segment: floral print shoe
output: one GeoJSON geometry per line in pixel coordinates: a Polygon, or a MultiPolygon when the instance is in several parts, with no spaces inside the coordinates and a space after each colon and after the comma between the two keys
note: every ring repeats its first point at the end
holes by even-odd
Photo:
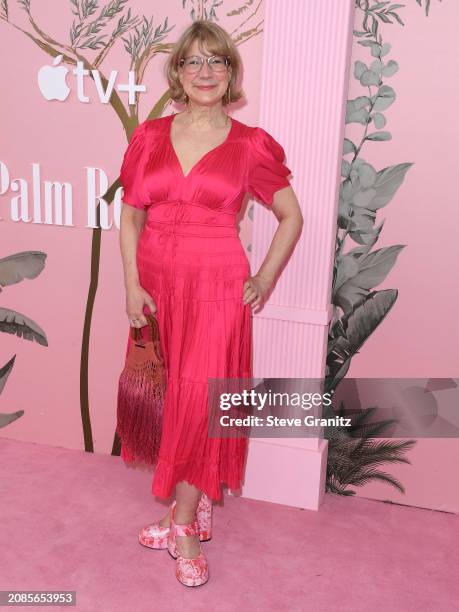
{"type": "Polygon", "coordinates": [[[187,586],[198,586],[207,582],[209,578],[209,573],[208,564],[205,556],[201,549],[197,557],[191,558],[182,557],[178,551],[176,544],[176,536],[192,536],[198,534],[200,529],[197,516],[193,522],[185,524],[177,524],[174,519],[175,513],[175,505],[171,510],[171,516],[170,529],[167,544],[168,550],[172,557],[176,559],[176,578],[183,584],[187,586]]]}
{"type": "MultiPolygon", "coordinates": [[[[138,538],[141,545],[155,549],[166,549],[170,528],[161,526],[157,521],[144,527],[140,530],[138,538]]],[[[203,493],[200,500],[197,510],[197,518],[199,525],[199,538],[201,542],[211,540],[212,514],[212,501],[208,496],[203,493]]],[[[171,512],[176,503],[175,499],[171,505],[171,512]]]]}

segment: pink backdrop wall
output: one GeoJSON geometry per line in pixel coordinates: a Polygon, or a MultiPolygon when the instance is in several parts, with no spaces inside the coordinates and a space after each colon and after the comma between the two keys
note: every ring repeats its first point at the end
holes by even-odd
{"type": "MultiPolygon", "coordinates": [[[[1,397],[2,413],[25,410],[25,415],[1,431],[3,436],[76,449],[84,448],[80,411],[79,374],[83,324],[90,277],[92,229],[88,225],[88,211],[97,204],[88,193],[87,173],[93,170],[107,180],[106,184],[95,188],[101,194],[116,179],[127,142],[124,130],[112,107],[99,101],[93,80],[86,78],[85,90],[91,101],[84,104],[77,99],[74,75],[69,74],[66,79],[72,90],[65,102],[44,100],[37,86],[37,72],[44,65],[52,63],[52,59],[21,31],[1,20],[0,52],[4,87],[1,105],[2,121],[1,161],[5,183],[23,177],[29,188],[29,214],[32,210],[32,164],[39,164],[42,180],[70,182],[73,192],[73,228],[15,221],[11,217],[11,199],[16,195],[9,184],[4,184],[0,213],[3,257],[22,251],[43,251],[47,255],[45,268],[38,278],[7,287],[2,291],[2,305],[29,317],[43,329],[48,339],[48,348],[2,333],[0,358],[3,365],[15,354],[16,362],[1,397]]],[[[111,453],[115,424],[117,379],[122,368],[128,330],[117,225],[114,220],[115,206],[108,207],[108,228],[102,231],[101,257],[97,292],[91,326],[89,367],[89,404],[95,452],[111,453]]],[[[262,32],[240,45],[245,67],[244,90],[249,103],[231,110],[235,117],[249,124],[257,124],[262,32]]],[[[172,43],[190,22],[191,2],[182,10],[182,2],[165,3],[130,0],[131,13],[154,17],[154,27],[168,21],[174,28],[166,39],[172,43]]],[[[67,42],[72,16],[70,2],[48,1],[32,4],[34,19],[41,29],[58,41],[67,42]]],[[[166,55],[159,52],[147,69],[143,82],[149,91],[141,96],[139,119],[143,120],[167,87],[161,71],[166,55]]],[[[130,58],[118,40],[101,67],[106,74],[118,69],[118,82],[126,82],[130,58]]],[[[249,15],[228,17],[226,13],[239,5],[229,0],[220,11],[222,25],[233,32],[249,15]]],[[[33,33],[26,13],[14,2],[10,2],[10,22],[33,33]]],[[[249,246],[251,222],[248,214],[241,224],[241,234],[245,247],[249,246]]],[[[240,31],[260,23],[263,13],[258,13],[240,31]]],[[[127,93],[120,93],[123,103],[127,107],[127,93]]],[[[92,60],[98,53],[85,51],[92,60]]]]}
{"type": "MultiPolygon", "coordinates": [[[[91,247],[97,194],[102,195],[117,175],[127,142],[121,122],[111,106],[99,102],[94,82],[86,78],[87,104],[77,98],[74,75],[67,75],[72,90],[65,102],[45,101],[37,86],[37,71],[53,60],[20,29],[37,34],[34,24],[52,40],[66,42],[71,21],[70,4],[47,1],[33,7],[33,22],[28,23],[27,14],[16,4],[10,6],[10,23],[2,22],[2,57],[15,57],[15,61],[4,62],[4,81],[10,83],[3,101],[4,117],[13,108],[12,121],[6,121],[2,153],[4,183],[2,191],[3,251],[5,255],[22,251],[44,251],[47,256],[45,270],[36,278],[9,287],[3,292],[4,305],[34,320],[47,333],[48,348],[4,334],[1,357],[5,363],[12,354],[17,353],[17,360],[2,396],[3,412],[24,409],[25,414],[1,433],[10,437],[72,448],[85,449],[81,420],[80,395],[80,356],[91,267],[91,247]],[[36,162],[42,180],[69,182],[73,196],[73,226],[67,227],[24,222],[33,213],[32,166],[36,162]],[[22,221],[14,218],[14,179],[24,177],[23,187],[29,186],[29,207],[22,221]]],[[[217,10],[219,22],[237,37],[244,64],[244,87],[248,103],[232,107],[234,116],[251,125],[261,124],[272,131],[287,150],[304,211],[309,203],[303,188],[307,174],[313,172],[314,147],[321,146],[322,133],[316,121],[317,111],[325,103],[333,117],[325,148],[323,181],[332,176],[332,183],[323,201],[327,212],[326,238],[329,252],[319,252],[321,290],[312,285],[306,291],[320,293],[325,302],[330,279],[329,260],[332,244],[334,203],[336,199],[348,55],[351,0],[328,0],[319,6],[294,1],[286,11],[273,1],[240,12],[237,2],[226,2],[217,10]],[[321,84],[320,93],[311,98],[307,116],[299,103],[285,111],[285,98],[278,94],[289,92],[290,100],[305,100],[305,84],[283,69],[286,59],[294,70],[305,31],[310,33],[308,44],[313,52],[307,68],[312,90],[316,81],[321,84]],[[299,149],[291,135],[299,128],[312,136],[299,149]],[[263,48],[263,17],[266,4],[269,12],[269,32],[263,48]],[[333,37],[338,41],[331,54],[324,51],[333,37]],[[305,147],[310,161],[306,169],[301,165],[305,147]],[[259,113],[261,87],[264,92],[262,117],[259,113]],[[330,87],[335,90],[336,98],[326,99],[330,87]],[[272,121],[276,116],[284,118],[280,122],[272,121]],[[244,41],[243,32],[252,32],[244,41]],[[274,105],[270,114],[270,97],[274,105]]],[[[86,449],[91,436],[95,452],[111,452],[115,423],[117,379],[123,364],[128,327],[124,311],[124,292],[117,226],[121,196],[108,208],[101,202],[102,223],[100,269],[93,277],[98,284],[90,328],[89,361],[89,412],[92,431],[87,431],[86,449]]],[[[299,463],[295,450],[304,448],[300,441],[289,455],[268,451],[282,469],[277,478],[262,468],[267,465],[263,453],[250,455],[246,481],[247,496],[316,507],[323,492],[323,478],[326,456],[324,444],[310,465],[307,453],[299,463]]],[[[190,11],[206,5],[200,2],[165,4],[131,0],[133,14],[155,15],[154,27],[162,24],[167,16],[169,26],[177,24],[164,42],[173,42],[190,19],[190,11]]],[[[161,71],[165,55],[159,52],[151,63],[143,80],[149,91],[141,96],[139,120],[143,120],[167,87],[161,71]]],[[[118,69],[118,82],[126,82],[129,62],[122,44],[118,40],[101,66],[105,75],[118,69]]],[[[326,315],[320,319],[320,343],[311,347],[308,358],[313,370],[301,374],[320,376],[323,365],[323,340],[326,327],[326,315]]],[[[241,224],[242,241],[251,251],[251,208],[241,224]]],[[[260,215],[259,228],[256,257],[260,257],[260,246],[275,229],[264,225],[260,215]]],[[[282,280],[287,286],[296,273],[292,263],[282,280]]],[[[262,332],[255,347],[259,355],[266,349],[262,332]]],[[[305,256],[311,242],[305,240],[298,256],[305,256]]],[[[296,281],[294,290],[289,292],[289,301],[303,284],[296,281]]],[[[93,61],[98,51],[82,53],[93,61]]],[[[260,364],[258,374],[265,375],[267,364],[260,364]]],[[[126,93],[119,95],[126,107],[126,93]]]]}
{"type": "MultiPolygon", "coordinates": [[[[116,178],[127,139],[113,108],[98,101],[94,83],[88,77],[86,87],[90,103],[77,101],[74,85],[66,102],[44,101],[36,82],[38,69],[53,60],[19,29],[0,20],[0,52],[3,83],[0,161],[3,165],[0,203],[2,258],[21,251],[44,251],[47,255],[45,270],[36,278],[3,288],[1,307],[15,310],[36,322],[47,333],[48,348],[3,333],[0,354],[1,366],[15,355],[15,364],[2,393],[0,413],[24,409],[26,414],[0,432],[2,436],[77,449],[84,449],[80,408],[80,349],[90,273],[92,232],[87,215],[95,204],[88,183],[93,168],[108,184],[95,186],[100,193],[116,178]],[[11,180],[23,178],[29,189],[29,215],[33,210],[32,164],[38,164],[42,180],[69,182],[73,191],[73,228],[13,221],[11,180]]],[[[458,74],[453,31],[459,8],[451,4],[433,4],[428,19],[414,2],[404,9],[405,28],[392,26],[386,35],[401,67],[392,80],[398,99],[388,112],[393,140],[367,147],[365,157],[378,168],[405,161],[414,162],[400,191],[381,216],[387,220],[379,244],[407,244],[384,285],[399,289],[399,299],[391,313],[353,361],[348,376],[455,376],[458,327],[454,315],[459,295],[453,272],[458,249],[454,234],[458,212],[448,181],[454,166],[458,125],[454,114],[458,92],[450,75],[458,74]]],[[[286,274],[282,291],[264,312],[264,319],[279,318],[278,306],[292,306],[301,293],[301,322],[310,328],[305,350],[298,350],[276,376],[319,375],[323,366],[328,309],[327,296],[330,278],[332,213],[338,181],[330,184],[329,178],[339,174],[340,123],[328,131],[330,149],[321,149],[326,121],[314,123],[315,109],[335,93],[335,120],[340,116],[343,88],[327,89],[338,80],[323,78],[323,89],[309,88],[310,94],[291,98],[279,90],[279,101],[270,106],[260,98],[263,58],[263,33],[257,34],[239,46],[245,66],[244,88],[249,103],[232,109],[233,116],[251,125],[262,124],[284,143],[306,220],[323,221],[320,234],[306,231],[301,245],[315,282],[294,287],[286,274]],[[295,133],[296,118],[304,121],[306,137],[299,139],[295,133]],[[321,219],[315,194],[320,194],[328,204],[321,219]]],[[[114,204],[108,208],[108,228],[103,230],[97,293],[91,327],[89,370],[90,413],[95,452],[110,453],[115,423],[116,381],[122,366],[127,326],[114,204]]],[[[414,465],[389,467],[407,488],[403,497],[387,486],[369,485],[357,492],[362,496],[454,511],[459,509],[459,492],[451,484],[458,447],[456,440],[421,440],[409,456],[414,465]]],[[[345,21],[337,19],[337,0],[322,3],[292,2],[289,14],[272,1],[269,6],[274,19],[296,19],[311,28],[305,44],[317,53],[315,65],[310,64],[311,84],[330,59],[327,41],[310,19],[320,18],[323,29],[335,18],[335,28],[342,28],[345,21]]],[[[72,17],[69,3],[46,0],[33,4],[33,15],[39,27],[57,40],[67,41],[72,17]]],[[[129,0],[133,12],[153,16],[155,27],[167,19],[176,26],[166,39],[172,43],[189,20],[192,3],[153,3],[142,0],[129,0]]],[[[161,70],[166,55],[159,52],[150,65],[143,81],[149,92],[141,96],[140,121],[166,89],[161,70]]],[[[302,458],[305,490],[314,483],[314,501],[319,500],[325,455],[302,458]]],[[[118,81],[126,82],[129,59],[119,40],[101,67],[107,72],[119,70],[118,81]]],[[[229,0],[218,10],[220,24],[231,32],[248,17],[228,14],[240,5],[229,0]]],[[[33,33],[25,11],[10,1],[10,22],[33,33]]],[[[294,52],[288,36],[269,39],[283,55],[294,52]]],[[[247,250],[252,240],[252,221],[247,214],[240,227],[247,250]]],[[[260,231],[271,233],[274,226],[264,220],[265,211],[258,211],[260,231]]],[[[367,57],[354,38],[352,61],[367,57]]],[[[266,7],[264,3],[248,24],[260,24],[266,7]]],[[[351,75],[348,98],[361,94],[351,75]]],[[[267,363],[259,362],[257,366],[265,376],[267,363]]],[[[258,350],[271,345],[257,339],[258,350]]],[[[346,127],[345,135],[352,135],[354,127],[346,127]]],[[[285,460],[295,464],[295,455],[285,460]]],[[[119,95],[127,104],[126,93],[119,95]]]]}
{"type": "MultiPolygon", "coordinates": [[[[409,2],[401,12],[405,26],[382,24],[383,41],[393,45],[387,58],[393,58],[399,65],[399,71],[387,81],[396,90],[396,100],[384,113],[389,122],[383,129],[391,132],[393,140],[364,144],[363,157],[378,169],[405,162],[412,163],[404,182],[389,205],[378,211],[376,225],[385,220],[378,247],[401,244],[406,245],[386,279],[377,289],[396,288],[400,292],[394,308],[352,361],[347,377],[403,378],[458,377],[457,345],[459,340],[457,263],[459,256],[457,233],[459,218],[456,190],[451,182],[456,173],[459,124],[456,114],[459,96],[456,76],[459,69],[454,33],[459,16],[459,4],[452,2],[432,2],[428,18],[416,2],[409,2]]],[[[407,489],[404,495],[387,485],[373,483],[357,490],[357,494],[369,498],[390,500],[399,503],[454,512],[459,512],[459,488],[457,484],[456,466],[459,460],[459,444],[456,438],[421,439],[407,456],[413,465],[389,465],[386,470],[399,479],[407,489]]],[[[351,64],[358,60],[370,63],[369,53],[354,41],[351,64]]],[[[360,83],[351,77],[348,98],[365,94],[360,83]]],[[[361,126],[347,125],[345,136],[350,137],[362,133],[361,126]]],[[[361,28],[361,15],[356,11],[354,28],[361,28]]]]}

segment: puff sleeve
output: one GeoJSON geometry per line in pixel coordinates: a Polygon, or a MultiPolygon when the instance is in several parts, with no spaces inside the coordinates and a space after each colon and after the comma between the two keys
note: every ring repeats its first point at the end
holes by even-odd
{"type": "Polygon", "coordinates": [[[247,187],[249,192],[267,205],[272,205],[273,196],[275,192],[282,188],[291,185],[288,177],[291,173],[290,169],[284,164],[285,154],[283,147],[267,132],[261,127],[254,128],[251,136],[247,187]]]}
{"type": "Polygon", "coordinates": [[[146,148],[145,144],[146,134],[146,121],[136,127],[131,135],[131,139],[124,154],[123,160],[120,171],[120,181],[123,188],[123,202],[140,209],[145,209],[149,204],[144,196],[143,181],[144,180],[143,173],[145,165],[146,148]]]}

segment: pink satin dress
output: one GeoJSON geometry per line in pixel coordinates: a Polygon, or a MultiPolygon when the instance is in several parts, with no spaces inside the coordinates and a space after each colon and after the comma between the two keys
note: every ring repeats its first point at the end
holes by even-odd
{"type": "Polygon", "coordinates": [[[208,437],[208,378],[248,378],[252,377],[251,360],[252,330],[251,306],[243,304],[243,283],[251,274],[249,262],[239,237],[236,219],[247,191],[270,207],[274,192],[289,185],[290,170],[284,163],[284,149],[270,134],[261,128],[248,126],[232,118],[230,131],[225,141],[205,154],[185,176],[171,141],[170,132],[174,114],[142,122],[135,130],[125,153],[120,173],[124,203],[146,211],[145,226],[138,240],[137,263],[141,285],[155,301],[167,376],[159,457],[153,476],[152,493],[165,499],[170,497],[177,482],[183,480],[197,487],[213,500],[221,499],[221,483],[233,490],[241,488],[248,441],[247,437],[214,438],[208,437]]]}

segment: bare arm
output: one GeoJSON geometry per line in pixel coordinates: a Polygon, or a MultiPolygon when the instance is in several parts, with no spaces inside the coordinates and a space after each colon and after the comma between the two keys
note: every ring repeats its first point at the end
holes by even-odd
{"type": "Polygon", "coordinates": [[[292,187],[288,186],[275,192],[271,208],[279,222],[268,252],[257,273],[244,283],[244,304],[250,303],[252,308],[262,304],[267,297],[269,292],[293,250],[294,246],[301,234],[304,221],[297,197],[292,187]]]}
{"type": "Polygon", "coordinates": [[[124,281],[126,293],[126,313],[129,319],[131,326],[140,328],[147,324],[143,311],[144,304],[148,306],[153,315],[156,311],[156,306],[150,295],[142,288],[140,284],[136,258],[138,240],[143,228],[146,217],[146,211],[129,205],[123,204],[121,212],[119,240],[124,272],[124,281]]]}

